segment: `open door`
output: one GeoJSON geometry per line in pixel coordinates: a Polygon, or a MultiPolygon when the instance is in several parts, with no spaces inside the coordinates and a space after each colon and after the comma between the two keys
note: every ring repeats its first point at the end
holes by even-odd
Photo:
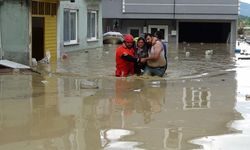
{"type": "Polygon", "coordinates": [[[32,58],[36,58],[36,60],[42,60],[40,59],[44,58],[44,25],[45,27],[44,22],[44,17],[32,17],[32,58]]]}

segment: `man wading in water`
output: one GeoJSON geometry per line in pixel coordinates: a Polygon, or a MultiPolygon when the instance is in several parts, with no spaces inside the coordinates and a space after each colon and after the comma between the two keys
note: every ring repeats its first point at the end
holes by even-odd
{"type": "Polygon", "coordinates": [[[160,32],[156,32],[156,35],[148,34],[145,35],[146,41],[151,47],[148,52],[148,55],[150,55],[146,58],[141,58],[141,62],[147,62],[146,65],[144,72],[144,74],[148,75],[155,76],[163,77],[167,68],[167,50],[166,45],[164,45],[160,39],[162,38],[162,36],[160,32]]]}

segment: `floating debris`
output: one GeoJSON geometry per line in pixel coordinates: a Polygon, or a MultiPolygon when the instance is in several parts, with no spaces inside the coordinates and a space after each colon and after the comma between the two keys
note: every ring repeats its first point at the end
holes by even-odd
{"type": "Polygon", "coordinates": [[[51,56],[50,51],[47,51],[46,54],[46,56],[38,62],[41,63],[49,64],[50,62],[50,60],[51,56]]]}
{"type": "Polygon", "coordinates": [[[157,88],[161,86],[161,82],[159,81],[153,81],[152,83],[151,81],[151,86],[155,88],[157,88]]]}
{"type": "Polygon", "coordinates": [[[137,89],[132,91],[136,92],[141,92],[143,90],[139,89],[137,89]]]}
{"type": "Polygon", "coordinates": [[[32,58],[32,66],[37,66],[37,62],[36,58],[32,58]]]}
{"type": "Polygon", "coordinates": [[[45,80],[44,80],[40,82],[44,83],[42,84],[47,84],[49,82],[45,80]]]}
{"type": "Polygon", "coordinates": [[[85,80],[81,80],[80,84],[80,88],[83,89],[98,89],[99,88],[97,82],[98,81],[85,80]]]}
{"type": "Polygon", "coordinates": [[[160,84],[160,81],[154,81],[151,83],[155,85],[160,84]]]}
{"type": "Polygon", "coordinates": [[[206,50],[205,53],[205,55],[212,55],[213,54],[213,50],[206,50]]]}

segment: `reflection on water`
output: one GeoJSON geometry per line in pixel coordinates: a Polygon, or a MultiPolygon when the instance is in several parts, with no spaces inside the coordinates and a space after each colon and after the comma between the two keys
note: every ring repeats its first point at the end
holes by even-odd
{"type": "Polygon", "coordinates": [[[182,135],[182,128],[168,128],[170,129],[165,129],[164,145],[164,149],[174,149],[178,150],[181,149],[182,135]]]}
{"type": "MultiPolygon", "coordinates": [[[[111,129],[107,130],[103,130],[101,131],[102,147],[104,147],[104,149],[132,149],[140,145],[140,143],[131,141],[120,141],[126,136],[132,135],[135,134],[131,131],[122,129],[111,129]]],[[[139,149],[138,147],[137,149],[139,149]]]]}
{"type": "Polygon", "coordinates": [[[250,137],[250,104],[248,100],[248,96],[250,93],[249,78],[250,64],[249,60],[238,60],[236,64],[236,70],[237,88],[235,92],[237,101],[235,108],[240,113],[243,118],[238,119],[229,123],[230,127],[237,131],[235,134],[222,135],[218,136],[212,136],[199,139],[193,141],[194,143],[202,145],[204,150],[220,150],[218,149],[234,150],[238,149],[243,150],[247,150],[249,149],[250,137]]]}
{"type": "Polygon", "coordinates": [[[210,108],[210,101],[211,93],[208,88],[203,87],[199,88],[195,88],[193,87],[191,88],[183,88],[183,102],[184,104],[183,109],[199,109],[210,108]]]}
{"type": "Polygon", "coordinates": [[[131,113],[135,112],[141,114],[144,118],[144,123],[148,123],[151,122],[152,117],[151,119],[152,114],[156,113],[161,112],[161,108],[162,106],[165,102],[165,93],[166,83],[162,83],[159,81],[151,81],[147,83],[142,80],[120,79],[116,79],[115,84],[115,94],[114,101],[117,106],[121,106],[123,110],[124,116],[128,116],[133,114],[131,113]]]}
{"type": "Polygon", "coordinates": [[[225,71],[231,69],[234,63],[228,53],[222,53],[228,48],[221,45],[212,45],[214,53],[209,60],[205,56],[205,50],[211,48],[210,45],[199,45],[195,48],[192,43],[184,49],[181,45],[178,51],[170,48],[168,73],[163,79],[146,77],[139,77],[117,78],[113,76],[114,68],[114,47],[104,47],[104,49],[91,50],[87,53],[83,52],[69,54],[68,59],[60,62],[57,67],[49,67],[53,72],[41,74],[0,75],[0,149],[41,150],[94,150],[105,149],[109,150],[116,149],[148,149],[152,150],[167,149],[190,149],[198,147],[189,143],[191,139],[211,135],[231,133],[231,129],[227,127],[228,122],[235,120],[236,113],[234,109],[236,84],[234,71],[225,71]],[[190,51],[190,56],[186,58],[185,51],[190,51]]]}

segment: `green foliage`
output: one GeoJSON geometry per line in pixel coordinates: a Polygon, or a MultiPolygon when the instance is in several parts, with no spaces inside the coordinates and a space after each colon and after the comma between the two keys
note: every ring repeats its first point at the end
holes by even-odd
{"type": "Polygon", "coordinates": [[[238,27],[240,28],[248,26],[250,26],[250,17],[245,16],[241,16],[241,14],[238,19],[238,27]]]}

